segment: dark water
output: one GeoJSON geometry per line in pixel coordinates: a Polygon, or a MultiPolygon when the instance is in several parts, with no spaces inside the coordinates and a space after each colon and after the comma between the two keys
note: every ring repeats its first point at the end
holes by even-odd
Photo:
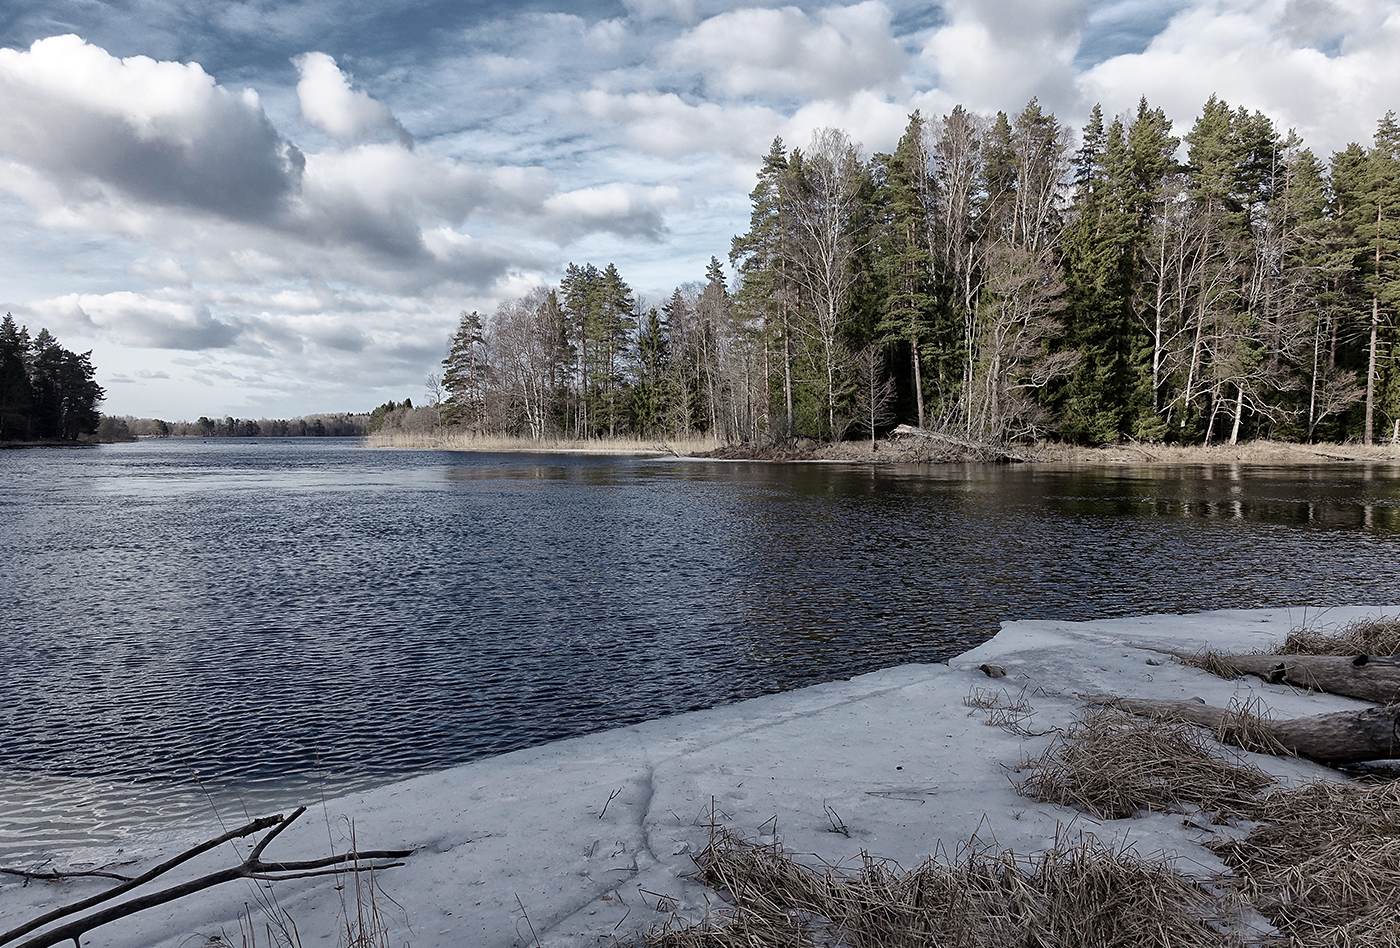
{"type": "Polygon", "coordinates": [[[872,468],[581,457],[371,451],[341,440],[146,443],[89,449],[0,452],[0,857],[33,858],[87,842],[119,841],[138,823],[207,815],[209,802],[281,805],[572,735],[909,662],[943,660],[984,640],[1007,618],[1089,619],[1160,611],[1400,602],[1400,467],[1046,469],[1029,467],[872,468]]]}

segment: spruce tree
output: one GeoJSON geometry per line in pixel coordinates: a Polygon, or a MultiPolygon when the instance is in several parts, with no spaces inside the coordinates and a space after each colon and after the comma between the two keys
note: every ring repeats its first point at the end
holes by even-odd
{"type": "Polygon", "coordinates": [[[883,291],[880,316],[876,329],[882,342],[897,342],[908,347],[911,384],[919,427],[925,425],[925,397],[923,371],[924,344],[931,331],[931,315],[934,303],[928,233],[931,197],[924,124],[918,111],[914,112],[893,155],[878,155],[875,160],[882,170],[877,200],[881,210],[880,231],[875,242],[875,266],[883,291]]]}

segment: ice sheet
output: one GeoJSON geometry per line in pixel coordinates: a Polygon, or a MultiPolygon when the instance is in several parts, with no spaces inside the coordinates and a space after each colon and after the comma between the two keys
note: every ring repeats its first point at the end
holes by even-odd
{"type": "MultiPolygon", "coordinates": [[[[1302,608],[1151,616],[1090,622],[1008,621],[994,639],[944,665],[911,665],[520,751],[330,801],[287,800],[313,808],[267,851],[266,858],[313,858],[346,846],[351,822],[360,848],[414,848],[405,865],[380,874],[393,944],[424,948],[515,945],[592,946],[679,915],[697,918],[716,897],[689,877],[714,822],[754,839],[779,836],[788,850],[815,864],[853,862],[864,852],[912,867],[937,850],[952,854],[971,839],[1026,853],[1044,850],[1059,836],[1084,832],[1135,846],[1142,855],[1169,853],[1187,870],[1214,871],[1220,865],[1200,844],[1209,834],[1167,814],[1101,823],[1075,811],[1022,798],[1013,789],[1016,764],[1044,749],[1052,736],[1023,737],[986,723],[986,714],[963,704],[976,688],[1026,698],[1036,711],[1026,726],[1037,733],[1064,726],[1085,706],[1075,695],[1106,692],[1164,698],[1201,697],[1214,705],[1257,694],[1282,717],[1355,706],[1360,703],[1245,679],[1232,683],[1172,662],[1167,651],[1251,650],[1269,646],[1298,624],[1337,624],[1356,617],[1400,614],[1393,604],[1305,612],[1302,608]],[[977,669],[983,662],[1003,666],[1007,675],[993,681],[977,669]]],[[[271,898],[267,886],[241,880],[97,929],[83,939],[87,948],[190,948],[216,935],[238,944],[238,917],[271,898]]],[[[277,883],[275,903],[291,915],[305,946],[334,944],[346,890],[326,878],[277,883]]],[[[85,880],[27,884],[0,875],[0,929],[109,884],[85,880]]],[[[149,840],[112,858],[134,873],[202,838],[153,832],[149,840]]],[[[1331,774],[1308,762],[1254,757],[1254,761],[1287,782],[1331,774]]],[[[172,875],[172,881],[240,861],[228,847],[172,875]]],[[[208,838],[221,831],[211,817],[208,838]]]]}

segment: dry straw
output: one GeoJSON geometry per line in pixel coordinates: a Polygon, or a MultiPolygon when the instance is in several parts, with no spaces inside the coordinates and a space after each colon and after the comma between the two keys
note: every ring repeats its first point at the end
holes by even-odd
{"type": "Polygon", "coordinates": [[[1235,680],[1243,677],[1244,673],[1240,668],[1229,660],[1228,656],[1211,649],[1206,650],[1193,654],[1182,654],[1177,656],[1179,662],[1184,665],[1204,670],[1219,677],[1229,680],[1235,680]]]}
{"type": "Polygon", "coordinates": [[[1026,762],[1019,769],[1031,773],[1017,788],[1022,794],[1041,801],[1077,807],[1104,819],[1126,818],[1142,810],[1175,811],[1191,805],[1218,814],[1222,819],[1237,815],[1252,804],[1259,792],[1272,780],[1256,768],[1228,762],[1209,747],[1203,732],[1195,727],[1144,718],[1105,708],[1088,712],[1054,740],[1043,754],[1026,762]]]}
{"type": "Polygon", "coordinates": [[[1334,631],[1328,632],[1317,629],[1300,628],[1289,633],[1279,651],[1280,654],[1301,655],[1352,655],[1391,656],[1400,655],[1400,618],[1369,618],[1354,621],[1334,631]]]}
{"type": "Polygon", "coordinates": [[[1256,804],[1254,818],[1266,821],[1243,840],[1221,840],[1210,846],[1238,875],[1242,895],[1296,945],[1343,948],[1393,948],[1400,943],[1400,783],[1373,785],[1321,781],[1298,788],[1275,790],[1256,804]]]}
{"type": "Polygon", "coordinates": [[[1042,855],[1024,859],[1006,851],[971,850],[954,860],[930,859],[911,872],[867,857],[855,870],[810,869],[794,861],[779,845],[748,842],[720,829],[700,857],[701,879],[724,895],[728,906],[693,925],[674,923],[639,936],[636,944],[652,948],[937,948],[1010,948],[1014,946],[1092,946],[1096,948],[1223,946],[1238,942],[1214,923],[1217,903],[1199,886],[1173,871],[1165,861],[1145,859],[1086,835],[1073,845],[1062,841],[1042,855]]]}

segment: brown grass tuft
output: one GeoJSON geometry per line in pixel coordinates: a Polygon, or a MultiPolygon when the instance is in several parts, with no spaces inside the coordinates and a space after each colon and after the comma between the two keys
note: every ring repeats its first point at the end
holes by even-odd
{"type": "Polygon", "coordinates": [[[1251,805],[1259,791],[1273,782],[1267,775],[1252,767],[1230,763],[1208,748],[1202,732],[1192,726],[1153,720],[1105,708],[1087,712],[1041,754],[1021,766],[1032,774],[1017,787],[1020,793],[1038,800],[1077,807],[1104,819],[1126,818],[1141,810],[1172,811],[1194,805],[1228,819],[1251,805]]]}
{"type": "Polygon", "coordinates": [[[971,851],[953,861],[930,859],[911,872],[867,857],[857,871],[814,870],[798,864],[777,844],[755,845],[720,829],[700,857],[701,879],[725,896],[727,907],[694,925],[671,924],[641,935],[635,944],[652,948],[802,948],[837,945],[852,948],[999,948],[1010,945],[1083,945],[1098,948],[1223,946],[1237,941],[1209,923],[1219,915],[1212,896],[1161,860],[1146,860],[1087,835],[1075,844],[1062,843],[1038,857],[1020,858],[1009,852],[971,851]]]}
{"type": "Polygon", "coordinates": [[[1223,679],[1234,680],[1243,677],[1244,673],[1224,655],[1212,649],[1207,649],[1192,655],[1178,655],[1177,660],[1184,665],[1204,670],[1223,679]]]}
{"type": "Polygon", "coordinates": [[[1243,840],[1221,840],[1210,846],[1239,875],[1243,895],[1297,945],[1357,948],[1391,948],[1400,943],[1400,783],[1369,785],[1319,781],[1299,788],[1274,790],[1257,804],[1254,818],[1266,821],[1243,840]]]}
{"type": "Polygon", "coordinates": [[[1357,620],[1330,632],[1314,629],[1301,628],[1290,632],[1278,651],[1282,654],[1309,655],[1352,655],[1393,656],[1400,655],[1400,618],[1377,617],[1357,620]]]}

